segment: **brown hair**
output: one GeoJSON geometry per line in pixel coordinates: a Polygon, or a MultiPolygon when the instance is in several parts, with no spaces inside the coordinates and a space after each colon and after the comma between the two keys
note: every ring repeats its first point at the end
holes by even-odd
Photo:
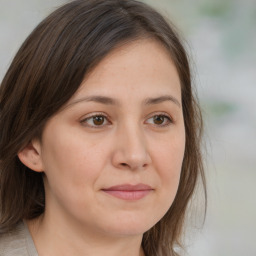
{"type": "Polygon", "coordinates": [[[41,174],[30,170],[19,161],[17,154],[33,137],[40,136],[47,120],[66,103],[77,90],[86,75],[94,67],[112,50],[122,44],[141,38],[149,37],[157,40],[167,48],[177,69],[182,87],[182,104],[184,117],[186,137],[185,152],[179,187],[175,200],[166,214],[157,224],[144,234],[142,245],[147,256],[160,255],[179,255],[174,251],[174,246],[180,243],[186,210],[200,175],[203,181],[205,191],[205,179],[200,148],[202,124],[201,114],[192,89],[190,70],[187,56],[178,36],[171,25],[157,12],[145,4],[132,0],[75,0],[59,8],[39,24],[23,44],[12,62],[2,82],[0,92],[0,233],[10,229],[22,219],[32,219],[44,212],[44,187],[41,174]]]}

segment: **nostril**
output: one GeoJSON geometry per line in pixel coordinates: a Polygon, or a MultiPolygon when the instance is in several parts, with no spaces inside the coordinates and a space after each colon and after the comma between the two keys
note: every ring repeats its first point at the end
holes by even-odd
{"type": "Polygon", "coordinates": [[[121,163],[122,166],[127,166],[127,164],[125,163],[121,163]]]}

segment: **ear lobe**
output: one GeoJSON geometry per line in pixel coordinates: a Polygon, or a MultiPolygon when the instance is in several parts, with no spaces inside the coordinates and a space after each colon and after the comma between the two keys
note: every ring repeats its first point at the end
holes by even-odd
{"type": "Polygon", "coordinates": [[[36,171],[37,172],[43,172],[43,168],[41,154],[41,146],[39,141],[37,140],[33,140],[27,144],[17,155],[18,155],[18,157],[23,164],[32,170],[36,171]]]}

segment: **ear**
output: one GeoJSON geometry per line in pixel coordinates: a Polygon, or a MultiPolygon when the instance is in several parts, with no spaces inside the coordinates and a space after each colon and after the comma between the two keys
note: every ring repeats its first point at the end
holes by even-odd
{"type": "Polygon", "coordinates": [[[36,171],[37,172],[43,172],[43,167],[41,153],[41,145],[39,141],[40,140],[35,139],[30,142],[18,153],[18,157],[23,164],[32,170],[36,171]]]}

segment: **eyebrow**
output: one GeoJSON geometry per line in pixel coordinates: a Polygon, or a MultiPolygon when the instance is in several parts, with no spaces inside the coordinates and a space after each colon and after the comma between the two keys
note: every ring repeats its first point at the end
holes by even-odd
{"type": "Polygon", "coordinates": [[[94,102],[103,104],[108,105],[119,105],[118,101],[112,98],[104,96],[87,96],[89,97],[85,97],[75,100],[68,105],[72,105],[82,102],[94,102]]]}
{"type": "MultiPolygon", "coordinates": [[[[72,105],[82,102],[94,102],[103,104],[108,105],[120,105],[119,100],[104,96],[99,96],[95,95],[95,96],[84,97],[76,100],[70,103],[69,106],[72,105]]],[[[152,98],[146,98],[143,102],[144,105],[154,105],[159,104],[166,101],[170,101],[174,103],[179,107],[181,107],[181,103],[174,97],[170,95],[165,95],[161,96],[152,98]]]]}
{"type": "Polygon", "coordinates": [[[164,95],[159,97],[153,98],[149,98],[145,99],[144,104],[147,105],[153,105],[161,103],[166,101],[170,101],[174,103],[178,106],[181,107],[181,105],[179,101],[174,97],[170,95],[164,95]]]}

